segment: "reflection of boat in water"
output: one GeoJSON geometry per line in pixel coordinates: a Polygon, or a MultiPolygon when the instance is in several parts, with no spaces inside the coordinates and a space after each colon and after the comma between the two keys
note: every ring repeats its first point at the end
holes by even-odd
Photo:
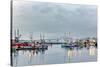
{"type": "Polygon", "coordinates": [[[89,48],[89,55],[91,56],[95,56],[96,54],[96,47],[92,46],[90,47],[89,48]]]}

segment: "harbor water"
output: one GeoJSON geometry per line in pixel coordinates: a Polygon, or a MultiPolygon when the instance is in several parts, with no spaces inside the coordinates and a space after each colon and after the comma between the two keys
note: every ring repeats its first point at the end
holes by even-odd
{"type": "Polygon", "coordinates": [[[84,62],[97,61],[97,48],[92,46],[88,48],[76,48],[78,47],[70,48],[62,48],[61,45],[55,44],[49,44],[48,47],[48,49],[44,50],[20,50],[12,52],[12,58],[13,66],[23,66],[32,65],[36,65],[51,64],[56,64],[65,63],[69,63],[84,62]]]}

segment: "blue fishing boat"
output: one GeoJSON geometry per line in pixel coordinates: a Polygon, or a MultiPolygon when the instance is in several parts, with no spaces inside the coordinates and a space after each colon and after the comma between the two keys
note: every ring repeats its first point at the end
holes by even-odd
{"type": "Polygon", "coordinates": [[[63,44],[65,45],[61,45],[61,47],[76,47],[76,45],[72,44],[63,44]]]}

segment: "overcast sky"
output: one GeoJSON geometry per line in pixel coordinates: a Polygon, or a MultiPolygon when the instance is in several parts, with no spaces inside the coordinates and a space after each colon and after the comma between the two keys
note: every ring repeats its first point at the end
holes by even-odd
{"type": "Polygon", "coordinates": [[[63,37],[65,32],[70,32],[70,36],[75,37],[81,38],[88,37],[96,37],[97,29],[97,7],[93,5],[82,5],[66,4],[52,3],[38,2],[18,1],[14,1],[13,4],[13,34],[14,36],[14,31],[15,29],[19,29],[21,34],[22,34],[22,39],[29,39],[30,34],[33,34],[33,38],[35,39],[39,39],[40,33],[44,34],[45,36],[45,38],[56,38],[63,37]]]}

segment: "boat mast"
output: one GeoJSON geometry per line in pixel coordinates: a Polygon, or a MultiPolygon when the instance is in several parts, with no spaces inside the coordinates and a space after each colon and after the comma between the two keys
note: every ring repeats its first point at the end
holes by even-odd
{"type": "Polygon", "coordinates": [[[21,37],[21,34],[19,34],[19,29],[18,29],[16,30],[15,31],[15,42],[19,42],[19,38],[21,37]]]}
{"type": "Polygon", "coordinates": [[[33,34],[30,34],[30,40],[32,43],[33,39],[33,34]]]}

